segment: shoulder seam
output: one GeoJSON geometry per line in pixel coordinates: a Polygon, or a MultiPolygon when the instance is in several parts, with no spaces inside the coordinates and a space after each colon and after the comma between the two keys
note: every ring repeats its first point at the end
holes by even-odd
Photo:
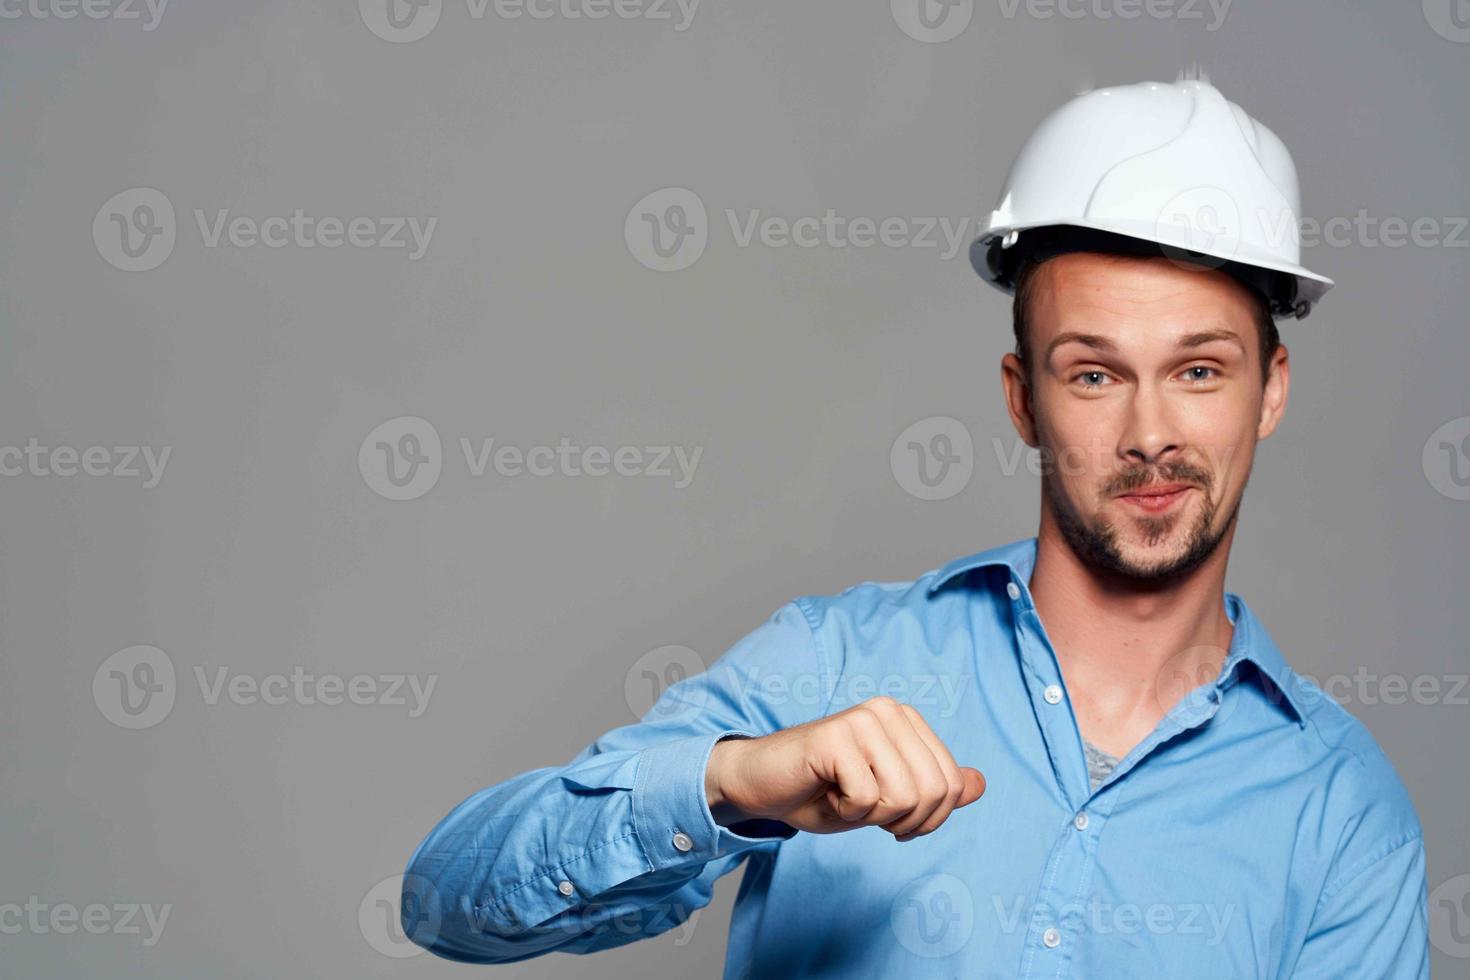
{"type": "MultiPolygon", "coordinates": [[[[1335,749],[1346,751],[1360,767],[1366,770],[1368,766],[1368,758],[1360,748],[1349,744],[1347,737],[1336,743],[1329,741],[1325,734],[1323,725],[1317,717],[1321,708],[1314,705],[1302,712],[1302,719],[1321,745],[1330,750],[1335,749]]],[[[1346,736],[1354,734],[1355,728],[1368,737],[1376,749],[1371,733],[1360,720],[1340,704],[1323,692],[1321,700],[1329,704],[1338,711],[1346,722],[1343,726],[1346,736]]]]}

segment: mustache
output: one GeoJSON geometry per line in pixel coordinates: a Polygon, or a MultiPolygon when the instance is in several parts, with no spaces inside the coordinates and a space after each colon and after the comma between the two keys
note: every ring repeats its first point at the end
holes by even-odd
{"type": "Polygon", "coordinates": [[[1167,466],[1155,468],[1143,468],[1127,471],[1117,476],[1109,482],[1106,493],[1111,496],[1133,492],[1148,486],[1172,483],[1190,484],[1207,491],[1210,487],[1210,476],[1208,472],[1187,464],[1172,464],[1167,466]]]}

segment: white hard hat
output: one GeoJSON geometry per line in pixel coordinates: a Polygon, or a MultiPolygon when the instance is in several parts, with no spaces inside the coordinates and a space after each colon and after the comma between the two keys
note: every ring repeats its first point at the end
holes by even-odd
{"type": "Polygon", "coordinates": [[[1148,82],[1094,90],[1073,98],[1045,118],[1023,146],[1007,176],[1000,200],[970,251],[972,265],[987,281],[1010,293],[1021,260],[1080,250],[1162,254],[1222,269],[1266,295],[1273,316],[1304,316],[1334,281],[1300,266],[1298,180],[1292,159],[1282,140],[1203,79],[1182,77],[1171,84],[1148,82]]]}

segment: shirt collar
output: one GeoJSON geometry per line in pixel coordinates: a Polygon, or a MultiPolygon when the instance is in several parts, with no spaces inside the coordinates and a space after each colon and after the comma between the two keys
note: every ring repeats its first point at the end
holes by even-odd
{"type": "Polygon", "coordinates": [[[1029,582],[1035,562],[1038,540],[1035,536],[1003,545],[968,556],[957,558],[949,562],[936,572],[927,587],[927,592],[931,594],[952,580],[970,571],[988,566],[1003,565],[1009,567],[1020,585],[1025,588],[1029,582]]]}
{"type": "MultiPolygon", "coordinates": [[[[1265,692],[1274,703],[1285,699],[1302,728],[1306,723],[1305,707],[1301,699],[1300,681],[1262,624],[1239,595],[1226,590],[1224,597],[1227,613],[1234,627],[1231,644],[1215,685],[1219,689],[1233,684],[1233,676],[1241,661],[1249,661],[1268,679],[1275,690],[1265,692]]],[[[1004,566],[1010,570],[1011,578],[1021,592],[1021,600],[1030,604],[1029,583],[1035,563],[1038,539],[1033,536],[952,560],[931,575],[925,594],[931,594],[969,572],[991,566],[1004,566]]]]}

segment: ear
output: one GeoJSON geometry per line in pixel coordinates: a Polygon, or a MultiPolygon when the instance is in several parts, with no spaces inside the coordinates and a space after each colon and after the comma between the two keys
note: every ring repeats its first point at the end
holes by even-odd
{"type": "Polygon", "coordinates": [[[1032,401],[1032,390],[1027,380],[1025,367],[1017,356],[1012,352],[1004,355],[1001,364],[1002,384],[1009,414],[1014,427],[1028,447],[1036,448],[1038,444],[1032,401]]]}
{"type": "Polygon", "coordinates": [[[1283,343],[1273,353],[1265,383],[1261,405],[1257,436],[1258,441],[1266,439],[1276,428],[1284,415],[1288,397],[1290,372],[1289,363],[1289,352],[1283,343]]]}

